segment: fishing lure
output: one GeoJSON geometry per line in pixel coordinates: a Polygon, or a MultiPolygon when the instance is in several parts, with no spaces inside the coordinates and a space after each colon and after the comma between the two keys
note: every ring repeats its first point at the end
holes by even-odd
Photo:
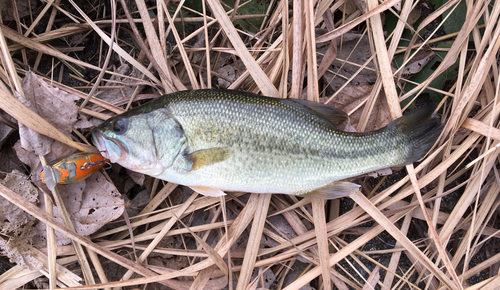
{"type": "Polygon", "coordinates": [[[76,153],[56,160],[43,167],[43,171],[39,174],[41,182],[45,183],[49,189],[53,189],[56,184],[68,184],[85,179],[86,178],[103,167],[111,161],[104,157],[99,153],[76,153]]]}

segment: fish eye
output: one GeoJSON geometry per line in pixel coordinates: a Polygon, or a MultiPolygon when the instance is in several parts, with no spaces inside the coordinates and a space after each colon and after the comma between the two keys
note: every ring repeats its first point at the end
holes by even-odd
{"type": "Polygon", "coordinates": [[[125,120],[121,119],[118,119],[113,126],[113,130],[117,135],[121,135],[124,134],[127,129],[127,123],[125,120]]]}

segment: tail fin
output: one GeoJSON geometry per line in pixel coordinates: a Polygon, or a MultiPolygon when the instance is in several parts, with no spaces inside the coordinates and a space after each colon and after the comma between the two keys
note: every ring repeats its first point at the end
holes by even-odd
{"type": "Polygon", "coordinates": [[[432,114],[436,108],[436,104],[430,104],[411,113],[395,120],[389,124],[388,123],[387,129],[391,130],[395,130],[409,137],[409,147],[406,156],[406,160],[404,164],[410,164],[424,157],[434,144],[441,133],[443,129],[444,125],[440,123],[440,118],[436,115],[432,117],[432,114]]]}

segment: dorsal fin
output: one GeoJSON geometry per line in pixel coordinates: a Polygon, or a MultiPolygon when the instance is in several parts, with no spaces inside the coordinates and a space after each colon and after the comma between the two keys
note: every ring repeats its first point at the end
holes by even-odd
{"type": "Polygon", "coordinates": [[[288,101],[300,104],[312,110],[330,122],[335,127],[347,120],[348,116],[345,112],[337,108],[332,107],[327,105],[307,100],[291,99],[285,99],[288,101]]]}

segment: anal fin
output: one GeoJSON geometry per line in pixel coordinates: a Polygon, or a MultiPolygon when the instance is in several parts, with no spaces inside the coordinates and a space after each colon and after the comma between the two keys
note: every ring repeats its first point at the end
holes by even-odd
{"type": "Polygon", "coordinates": [[[348,196],[358,191],[361,186],[360,185],[345,181],[337,181],[311,191],[300,195],[306,197],[322,199],[333,199],[348,196]]]}
{"type": "Polygon", "coordinates": [[[225,192],[217,188],[205,186],[190,186],[188,187],[195,191],[206,196],[216,197],[225,196],[226,194],[225,192]]]}

